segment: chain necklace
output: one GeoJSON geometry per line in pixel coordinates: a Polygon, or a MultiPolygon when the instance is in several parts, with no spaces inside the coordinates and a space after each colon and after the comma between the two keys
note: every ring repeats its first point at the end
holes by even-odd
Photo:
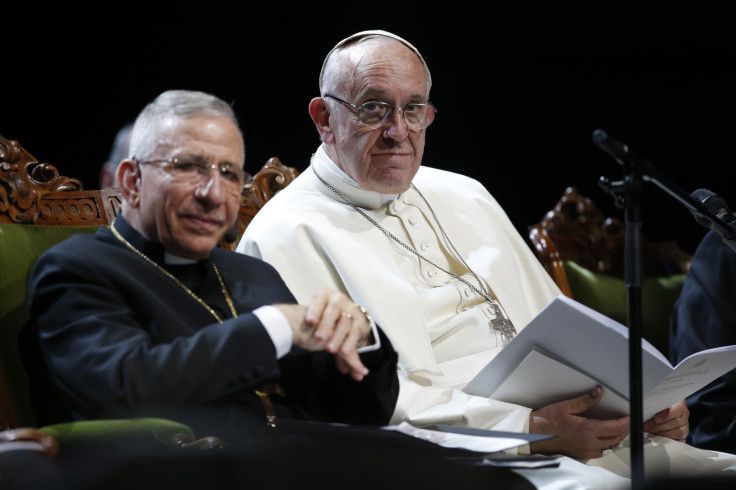
{"type": "MultiPolygon", "coordinates": [[[[167,277],[173,281],[193,298],[209,311],[209,313],[220,323],[224,322],[217,313],[203,300],[193,292],[177,278],[154,261],[137,249],[122,236],[116,229],[113,222],[110,228],[114,236],[120,241],[129,249],[152,265],[167,277]]],[[[233,303],[218,269],[214,263],[211,263],[220,285],[222,292],[234,318],[238,316],[233,303]]]]}
{"type": "Polygon", "coordinates": [[[502,339],[507,343],[517,334],[516,329],[499,304],[486,289],[481,280],[474,271],[470,268],[454,246],[439,221],[433,209],[423,195],[413,183],[411,185],[426,205],[439,229],[441,234],[456,256],[478,283],[477,287],[462,277],[441,267],[422,255],[382,226],[359,207],[351,202],[332,186],[323,179],[312,166],[313,172],[320,181],[346,204],[350,206],[384,234],[420,259],[460,281],[482,297],[488,302],[496,317],[489,322],[492,329],[501,333],[502,339]]]}

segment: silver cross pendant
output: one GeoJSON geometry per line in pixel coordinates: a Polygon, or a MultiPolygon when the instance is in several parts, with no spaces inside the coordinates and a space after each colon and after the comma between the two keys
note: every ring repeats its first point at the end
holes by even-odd
{"type": "Polygon", "coordinates": [[[495,330],[501,332],[504,343],[508,343],[516,334],[516,330],[511,321],[504,317],[498,305],[494,303],[491,303],[491,307],[495,316],[490,322],[491,327],[495,330]]]}

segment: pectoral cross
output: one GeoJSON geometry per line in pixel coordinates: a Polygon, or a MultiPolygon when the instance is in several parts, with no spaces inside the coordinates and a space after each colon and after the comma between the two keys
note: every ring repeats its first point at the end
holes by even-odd
{"type": "Polygon", "coordinates": [[[514,326],[509,319],[505,318],[499,306],[493,301],[490,305],[495,317],[494,319],[490,320],[490,324],[493,330],[501,332],[504,343],[508,343],[517,333],[514,326]]]}

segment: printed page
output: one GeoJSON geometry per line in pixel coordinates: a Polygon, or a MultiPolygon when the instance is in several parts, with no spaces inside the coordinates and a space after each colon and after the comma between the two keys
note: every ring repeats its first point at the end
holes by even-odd
{"type": "Polygon", "coordinates": [[[724,346],[703,351],[691,355],[679,363],[670,374],[646,395],[643,400],[644,420],[650,418],[659,411],[670,406],[692,394],[717,378],[730,371],[736,366],[736,346],[724,346]]]}

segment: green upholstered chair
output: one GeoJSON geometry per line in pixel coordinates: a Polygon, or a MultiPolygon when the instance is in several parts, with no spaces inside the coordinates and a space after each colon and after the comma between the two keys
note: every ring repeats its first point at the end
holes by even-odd
{"type": "Polygon", "coordinates": [[[200,448],[222,447],[223,442],[215,438],[205,437],[197,440],[190,427],[171,420],[151,418],[73,422],[41,427],[37,427],[31,400],[28,377],[20,357],[17,337],[21,328],[29,319],[26,291],[28,273],[36,258],[51,246],[76,233],[93,233],[99,226],[109,225],[116,214],[120,203],[120,196],[117,189],[84,191],[80,181],[60,175],[53,166],[38,162],[16,142],[0,137],[0,446],[0,450],[16,447],[33,450],[52,457],[67,444],[105,438],[148,438],[177,446],[192,446],[200,448]]]}
{"type": "MultiPolygon", "coordinates": [[[[564,192],[560,200],[543,218],[540,222],[529,227],[529,239],[538,258],[564,294],[596,310],[625,325],[628,323],[628,293],[624,280],[624,225],[618,218],[604,217],[592,200],[579,194],[575,188],[569,187],[564,192]]],[[[668,354],[668,337],[669,319],[675,300],[679,296],[692,256],[680,249],[674,241],[646,242],[642,244],[643,275],[641,291],[642,299],[642,336],[664,354],[668,354]]]]}
{"type": "MultiPolygon", "coordinates": [[[[48,248],[75,233],[94,233],[98,226],[72,226],[32,225],[9,223],[0,223],[0,326],[0,376],[0,385],[4,385],[5,389],[0,389],[0,402],[3,408],[0,412],[0,420],[3,428],[31,428],[36,426],[29,390],[27,373],[20,359],[17,347],[18,331],[29,319],[25,290],[28,272],[37,257],[48,248]]],[[[60,444],[93,440],[97,438],[139,436],[143,434],[150,435],[152,440],[166,441],[175,444],[195,441],[195,435],[189,427],[170,420],[146,418],[130,420],[76,422],[51,425],[39,428],[45,433],[52,436],[60,444]]],[[[24,441],[31,438],[32,431],[15,432],[14,441],[24,441]]]]}
{"type": "MultiPolygon", "coordinates": [[[[72,422],[38,427],[34,415],[27,375],[18,351],[17,337],[20,329],[29,319],[26,295],[27,276],[36,258],[54,244],[76,233],[93,233],[99,226],[109,225],[118,212],[121,201],[118,189],[84,190],[79,180],[59,175],[55,167],[38,161],[19,144],[0,135],[0,447],[0,451],[11,446],[39,452],[52,457],[65,445],[105,438],[144,437],[181,447],[202,449],[221,448],[225,443],[217,438],[196,436],[189,427],[174,421],[156,418],[72,422]]],[[[275,156],[269,160],[244,186],[238,218],[238,239],[255,215],[270,198],[296,178],[298,171],[281,163],[275,156]]],[[[220,243],[220,247],[235,250],[236,241],[220,243]]]]}
{"type": "Polygon", "coordinates": [[[93,233],[98,226],[60,226],[32,225],[12,223],[0,223],[0,300],[0,359],[3,363],[0,367],[5,379],[1,381],[12,395],[3,400],[7,406],[0,413],[0,423],[4,428],[36,425],[31,406],[27,376],[21,361],[17,346],[19,329],[30,319],[26,298],[27,277],[31,267],[38,256],[51,246],[76,233],[93,233]]]}

